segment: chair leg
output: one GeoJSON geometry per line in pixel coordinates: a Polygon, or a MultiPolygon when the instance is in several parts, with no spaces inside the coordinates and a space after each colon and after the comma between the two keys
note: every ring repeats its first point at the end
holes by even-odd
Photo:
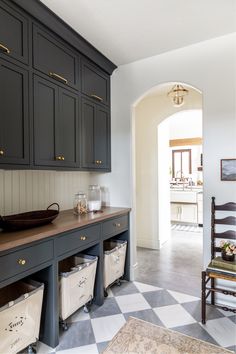
{"type": "MultiPolygon", "coordinates": [[[[215,292],[213,291],[211,291],[211,304],[214,305],[215,305],[215,292]]],[[[213,288],[214,290],[215,286],[215,279],[213,278],[211,278],[211,288],[213,288]]]]}
{"type": "Polygon", "coordinates": [[[206,272],[204,271],[202,271],[202,285],[201,300],[201,304],[202,320],[202,324],[205,324],[206,322],[206,272]]]}

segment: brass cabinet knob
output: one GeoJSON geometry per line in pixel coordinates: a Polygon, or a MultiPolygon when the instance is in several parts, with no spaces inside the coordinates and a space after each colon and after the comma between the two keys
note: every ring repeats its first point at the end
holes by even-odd
{"type": "Polygon", "coordinates": [[[62,159],[62,157],[61,156],[57,156],[54,158],[58,161],[61,161],[62,159]]]}
{"type": "Polygon", "coordinates": [[[116,227],[120,227],[122,225],[119,223],[115,223],[114,226],[116,227]]]}
{"type": "Polygon", "coordinates": [[[98,164],[102,164],[102,160],[96,160],[95,163],[98,164]]]}
{"type": "Polygon", "coordinates": [[[24,259],[18,259],[18,264],[22,266],[24,266],[26,264],[26,260],[24,259]]]}
{"type": "Polygon", "coordinates": [[[65,160],[64,156],[61,156],[61,160],[64,161],[65,160]]]}
{"type": "Polygon", "coordinates": [[[4,151],[2,150],[0,150],[0,156],[3,156],[4,155],[4,151]]]}
{"type": "Polygon", "coordinates": [[[80,240],[85,241],[86,240],[86,236],[82,236],[81,235],[80,240]]]}

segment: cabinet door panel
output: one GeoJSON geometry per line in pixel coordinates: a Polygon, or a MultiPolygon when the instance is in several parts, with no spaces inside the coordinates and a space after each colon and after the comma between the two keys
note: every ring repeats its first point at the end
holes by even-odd
{"type": "Polygon", "coordinates": [[[110,160],[109,156],[110,148],[110,116],[108,111],[99,107],[98,106],[96,110],[95,127],[95,161],[99,161],[98,167],[101,168],[109,168],[109,164],[110,160]]]}
{"type": "Polygon", "coordinates": [[[100,70],[88,62],[87,61],[83,61],[82,66],[82,92],[97,101],[104,104],[108,105],[110,101],[110,80],[109,76],[104,73],[100,70]]]}
{"type": "Polygon", "coordinates": [[[58,90],[57,86],[48,81],[41,78],[35,76],[34,81],[34,147],[35,165],[42,165],[55,166],[60,165],[60,161],[55,161],[56,154],[55,147],[55,130],[56,118],[58,114],[58,90]]]}
{"type": "Polygon", "coordinates": [[[75,166],[78,160],[77,156],[78,154],[77,144],[78,142],[78,99],[76,95],[67,90],[59,89],[59,113],[56,126],[56,154],[65,158],[65,160],[61,162],[63,166],[75,166]]]}
{"type": "Polygon", "coordinates": [[[87,168],[92,168],[95,166],[94,157],[94,128],[95,112],[96,108],[94,104],[84,99],[82,99],[82,120],[81,124],[82,142],[82,167],[87,168]]]}
{"type": "Polygon", "coordinates": [[[28,115],[28,75],[27,71],[13,64],[11,64],[2,60],[0,63],[0,125],[1,129],[0,138],[0,149],[2,152],[0,156],[0,163],[13,164],[29,164],[29,138],[28,115]]]}
{"type": "Polygon", "coordinates": [[[36,26],[34,26],[33,49],[34,47],[33,56],[33,63],[35,68],[50,76],[53,75],[52,78],[65,84],[66,83],[62,78],[68,80],[67,85],[74,87],[78,86],[77,73],[77,58],[75,54],[71,51],[65,47],[53,37],[36,26]]]}
{"type": "Polygon", "coordinates": [[[0,52],[0,56],[8,56],[18,60],[24,63],[28,63],[28,20],[13,7],[9,7],[4,3],[0,2],[0,52]],[[9,51],[8,53],[7,48],[9,51]]]}

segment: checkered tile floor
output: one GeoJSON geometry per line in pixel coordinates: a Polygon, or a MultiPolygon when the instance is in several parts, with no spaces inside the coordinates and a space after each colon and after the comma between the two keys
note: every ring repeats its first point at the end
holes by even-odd
{"type": "Polygon", "coordinates": [[[121,286],[114,285],[109,292],[109,296],[105,300],[104,305],[100,307],[93,305],[91,311],[88,315],[81,309],[68,319],[69,329],[65,332],[61,332],[60,337],[60,343],[58,347],[54,349],[40,343],[38,349],[38,354],[54,353],[67,354],[96,354],[101,353],[108,343],[125,323],[129,316],[133,316],[164,327],[173,329],[180,332],[194,337],[229,349],[235,352],[236,346],[236,329],[235,316],[212,307],[207,307],[207,323],[203,326],[200,321],[200,299],[189,295],[152,286],[137,282],[122,282],[121,286]]]}

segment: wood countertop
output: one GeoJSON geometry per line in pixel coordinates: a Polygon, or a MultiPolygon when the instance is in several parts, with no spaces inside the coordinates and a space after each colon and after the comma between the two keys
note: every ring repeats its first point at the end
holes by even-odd
{"type": "Polygon", "coordinates": [[[60,212],[58,217],[51,223],[44,226],[37,227],[25,230],[20,231],[8,232],[0,231],[0,252],[8,250],[37,241],[45,239],[58,234],[82,227],[95,223],[103,221],[110,218],[123,215],[129,213],[131,209],[129,208],[106,207],[101,210],[104,212],[96,213],[91,212],[87,214],[79,216],[74,215],[72,209],[60,212]]]}

